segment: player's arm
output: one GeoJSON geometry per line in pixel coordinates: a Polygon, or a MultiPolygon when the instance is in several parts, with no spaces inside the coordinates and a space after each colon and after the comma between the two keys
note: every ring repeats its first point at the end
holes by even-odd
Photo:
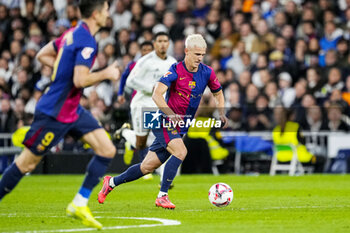
{"type": "Polygon", "coordinates": [[[139,60],[136,64],[134,68],[131,72],[127,79],[126,84],[126,86],[142,92],[148,93],[152,93],[153,86],[150,86],[148,82],[147,84],[145,81],[146,74],[147,76],[148,67],[145,61],[141,60],[139,60]]]}
{"type": "Polygon", "coordinates": [[[120,77],[120,72],[118,68],[118,64],[119,63],[115,62],[114,63],[110,65],[106,68],[98,72],[90,72],[90,70],[88,66],[82,65],[76,65],[74,69],[74,74],[73,79],[74,85],[78,88],[82,88],[93,85],[107,79],[113,81],[117,81],[120,77]]]}
{"type": "Polygon", "coordinates": [[[125,102],[124,91],[126,83],[127,78],[130,73],[129,66],[128,66],[126,70],[122,73],[120,82],[118,91],[117,96],[117,102],[120,104],[124,104],[125,102]]]}
{"type": "Polygon", "coordinates": [[[160,110],[168,116],[173,122],[180,121],[183,119],[180,116],[175,114],[172,110],[167,104],[164,98],[164,95],[168,89],[168,86],[161,82],[157,82],[153,92],[152,97],[153,100],[160,110]]]}
{"type": "Polygon", "coordinates": [[[208,86],[213,94],[213,95],[215,99],[216,106],[219,112],[220,118],[220,119],[224,125],[221,127],[226,128],[227,128],[228,124],[228,120],[226,116],[225,115],[225,108],[224,110],[225,103],[224,96],[221,85],[218,80],[213,70],[211,70],[208,86]]]}
{"type": "Polygon", "coordinates": [[[220,120],[224,123],[223,128],[226,128],[228,125],[228,120],[226,116],[225,117],[225,112],[224,108],[225,102],[223,92],[224,91],[220,90],[217,92],[213,93],[213,95],[215,99],[216,106],[219,112],[220,120]]]}
{"type": "Polygon", "coordinates": [[[119,89],[117,95],[120,96],[124,94],[124,91],[127,79],[130,74],[130,68],[129,64],[123,73],[122,73],[120,82],[119,89]]]}
{"type": "Polygon", "coordinates": [[[46,65],[52,68],[54,65],[57,53],[53,43],[55,42],[51,41],[42,48],[39,51],[36,56],[36,57],[40,63],[41,62],[44,65],[46,65]]]}

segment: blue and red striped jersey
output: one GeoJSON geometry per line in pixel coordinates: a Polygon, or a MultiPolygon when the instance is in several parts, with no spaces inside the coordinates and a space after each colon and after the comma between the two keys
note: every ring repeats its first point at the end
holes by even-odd
{"type": "Polygon", "coordinates": [[[59,38],[54,41],[54,46],[57,52],[57,55],[53,70],[52,81],[48,91],[42,96],[36,106],[36,110],[53,117],[59,121],[65,123],[70,123],[77,120],[82,108],[79,104],[83,89],[81,88],[76,88],[73,81],[74,69],[76,65],[82,65],[91,68],[97,55],[97,44],[95,38],[91,34],[88,27],[84,22],[80,22],[77,26],[68,30],[59,38]]]}
{"type": "MultiPolygon", "coordinates": [[[[175,113],[186,117],[184,118],[192,120],[194,117],[200,102],[201,98],[206,87],[208,86],[212,93],[219,92],[222,88],[212,68],[204,64],[200,63],[199,67],[197,72],[189,72],[186,67],[184,61],[172,65],[167,73],[163,75],[159,81],[168,86],[168,89],[166,95],[166,101],[168,105],[175,113]]],[[[187,131],[187,129],[181,129],[182,132],[187,131]]]]}

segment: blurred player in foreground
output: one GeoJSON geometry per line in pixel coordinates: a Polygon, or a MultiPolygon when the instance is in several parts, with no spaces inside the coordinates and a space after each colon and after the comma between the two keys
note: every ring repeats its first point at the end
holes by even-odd
{"type": "Polygon", "coordinates": [[[84,225],[101,229],[102,225],[93,217],[87,205],[91,192],[103,176],[110,162],[115,155],[116,149],[104,130],[87,110],[81,107],[79,103],[83,88],[107,79],[114,81],[119,79],[120,74],[116,62],[99,72],[91,73],[89,68],[93,65],[97,52],[97,45],[93,35],[100,29],[98,28],[105,26],[108,15],[108,2],[104,0],[80,0],[79,5],[83,20],[74,28],[69,29],[59,38],[43,47],[36,56],[40,62],[53,68],[52,83],[47,93],[42,96],[36,107],[33,123],[23,142],[25,146],[24,150],[11,166],[5,171],[0,182],[0,199],[13,190],[24,174],[33,171],[44,155],[50,148],[54,146],[68,133],[82,139],[90,145],[96,154],[89,163],[82,186],[66,210],[68,215],[80,219],[84,225]]]}
{"type": "MultiPolygon", "coordinates": [[[[167,124],[170,122],[175,123],[193,119],[197,110],[202,95],[206,87],[209,87],[215,98],[223,127],[227,128],[227,119],[224,112],[224,98],[221,86],[212,68],[201,63],[206,52],[207,45],[203,37],[198,34],[194,34],[187,37],[185,44],[185,60],[172,65],[167,73],[163,75],[155,87],[152,98],[160,110],[167,124]],[[162,96],[166,93],[166,99],[162,96]]],[[[159,207],[174,209],[175,205],[171,203],[168,197],[168,190],[176,174],[178,168],[187,155],[187,150],[181,137],[187,132],[188,127],[166,127],[161,119],[161,126],[152,130],[156,138],[151,146],[144,160],[140,163],[132,166],[123,173],[116,177],[106,176],[104,179],[103,186],[98,195],[98,199],[99,203],[103,203],[108,193],[112,191],[114,187],[124,183],[136,180],[146,174],[151,173],[169,158],[165,166],[161,188],[155,203],[159,207]]]]}

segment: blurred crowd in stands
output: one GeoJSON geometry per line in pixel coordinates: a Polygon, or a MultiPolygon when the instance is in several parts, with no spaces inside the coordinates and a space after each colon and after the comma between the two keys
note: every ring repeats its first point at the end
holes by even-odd
{"type": "MultiPolygon", "coordinates": [[[[227,114],[230,121],[229,128],[233,130],[248,131],[270,130],[274,127],[273,110],[275,106],[282,105],[293,110],[293,117],[304,130],[319,131],[323,130],[338,131],[349,131],[350,95],[350,56],[349,51],[350,29],[350,0],[142,0],[111,0],[110,5],[110,17],[107,24],[96,36],[99,46],[99,52],[92,70],[100,70],[117,59],[124,70],[128,63],[140,57],[139,45],[145,41],[151,41],[154,34],[160,31],[169,32],[171,44],[168,52],[178,60],[184,59],[184,38],[191,33],[200,33],[205,37],[208,47],[205,63],[213,67],[219,80],[222,84],[226,100],[227,114]]],[[[0,0],[0,132],[13,132],[19,127],[30,124],[37,101],[50,84],[51,68],[41,65],[35,58],[36,53],[48,42],[58,37],[67,29],[76,25],[80,17],[76,0],[0,0]]],[[[128,120],[128,109],[130,98],[118,102],[117,94],[119,83],[104,82],[85,89],[81,104],[92,112],[94,116],[102,122],[108,131],[112,131],[128,120]]]]}

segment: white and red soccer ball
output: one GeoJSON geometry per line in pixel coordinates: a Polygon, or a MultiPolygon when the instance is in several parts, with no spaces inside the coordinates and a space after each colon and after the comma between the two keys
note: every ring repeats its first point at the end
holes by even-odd
{"type": "Polygon", "coordinates": [[[219,207],[223,207],[227,206],[232,202],[233,198],[233,192],[232,188],[228,185],[224,183],[217,183],[213,185],[212,185],[210,189],[208,194],[209,200],[214,206],[219,207]]]}

